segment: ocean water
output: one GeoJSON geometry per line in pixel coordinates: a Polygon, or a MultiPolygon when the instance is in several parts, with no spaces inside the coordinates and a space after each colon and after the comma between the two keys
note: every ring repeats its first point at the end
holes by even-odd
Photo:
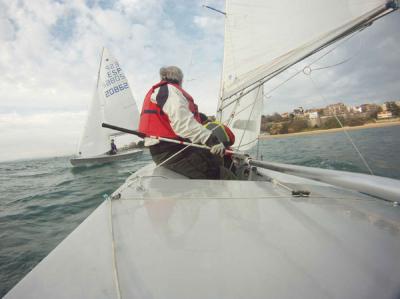
{"type": "MultiPolygon", "coordinates": [[[[69,163],[69,157],[65,157],[0,163],[0,298],[4,295],[76,227],[110,194],[123,183],[129,175],[148,163],[151,159],[148,152],[144,152],[138,161],[124,161],[89,167],[73,168],[69,163]]],[[[367,170],[342,131],[336,133],[287,137],[263,140],[260,144],[258,150],[265,160],[325,168],[367,173],[367,170]]],[[[374,128],[349,132],[351,136],[370,165],[375,174],[400,179],[400,126],[374,128]]]]}
{"type": "MultiPolygon", "coordinates": [[[[314,135],[305,135],[263,140],[259,146],[259,155],[263,155],[266,160],[299,165],[364,173],[370,173],[345,134],[342,132],[338,132],[314,135]]],[[[400,179],[400,126],[393,126],[389,127],[373,128],[358,130],[348,131],[351,138],[365,159],[375,175],[395,178],[400,179]]]]}

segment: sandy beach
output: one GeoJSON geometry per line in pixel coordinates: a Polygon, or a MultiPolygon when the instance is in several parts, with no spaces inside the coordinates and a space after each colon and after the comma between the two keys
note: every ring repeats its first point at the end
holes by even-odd
{"type": "MultiPolygon", "coordinates": [[[[294,136],[307,135],[322,134],[343,131],[343,129],[341,128],[332,128],[334,129],[319,130],[300,132],[296,133],[280,134],[275,135],[261,134],[259,138],[261,139],[280,138],[290,137],[294,136]]],[[[395,126],[400,125],[400,119],[394,119],[396,120],[388,121],[384,121],[375,123],[371,123],[360,126],[349,127],[345,126],[344,129],[348,131],[354,130],[358,130],[372,128],[380,127],[395,126]]]]}

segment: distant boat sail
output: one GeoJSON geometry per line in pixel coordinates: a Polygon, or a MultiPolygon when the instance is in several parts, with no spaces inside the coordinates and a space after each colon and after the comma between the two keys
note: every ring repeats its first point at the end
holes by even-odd
{"type": "Polygon", "coordinates": [[[139,113],[136,103],[132,94],[127,80],[118,62],[110,53],[106,48],[103,48],[96,86],[92,101],[89,110],[82,137],[79,144],[78,157],[71,159],[71,164],[76,165],[90,163],[108,162],[134,156],[142,152],[139,150],[122,151],[114,155],[108,155],[107,153],[110,149],[110,139],[120,134],[115,131],[100,127],[103,122],[107,122],[124,128],[135,129],[138,127],[139,113]]]}

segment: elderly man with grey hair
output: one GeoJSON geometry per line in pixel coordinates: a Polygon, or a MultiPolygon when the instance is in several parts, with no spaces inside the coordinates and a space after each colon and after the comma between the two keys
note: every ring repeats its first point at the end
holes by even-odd
{"type": "Polygon", "coordinates": [[[236,176],[229,170],[223,166],[221,157],[224,155],[225,147],[212,132],[201,124],[198,108],[193,99],[182,87],[183,77],[182,71],[177,66],[170,66],[160,68],[160,77],[161,81],[153,86],[149,91],[144,99],[139,126],[139,131],[149,136],[154,136],[207,145],[211,147],[210,151],[193,147],[189,147],[183,150],[185,146],[181,144],[171,143],[160,141],[154,138],[145,138],[145,146],[149,147],[150,152],[154,161],[159,164],[165,161],[164,166],[176,172],[193,179],[236,179],[236,176]]]}

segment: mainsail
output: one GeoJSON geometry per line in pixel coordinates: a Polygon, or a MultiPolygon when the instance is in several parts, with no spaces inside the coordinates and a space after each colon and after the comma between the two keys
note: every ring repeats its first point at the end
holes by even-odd
{"type": "Polygon", "coordinates": [[[111,123],[116,126],[122,127],[134,130],[138,128],[139,112],[136,103],[133,97],[127,80],[118,62],[109,52],[105,47],[102,53],[97,82],[93,98],[90,106],[88,115],[79,147],[79,155],[83,157],[89,157],[103,154],[109,150],[110,146],[110,138],[115,135],[115,131],[100,127],[103,122],[111,123]]]}
{"type": "Polygon", "coordinates": [[[259,133],[263,99],[262,88],[263,83],[305,58],[337,40],[363,28],[379,17],[393,10],[397,5],[395,1],[379,0],[366,1],[362,0],[312,0],[302,1],[280,0],[255,0],[250,2],[233,0],[226,0],[224,53],[223,70],[218,115],[219,120],[229,125],[233,130],[237,138],[234,147],[245,150],[251,147],[257,139],[259,133]]]}

